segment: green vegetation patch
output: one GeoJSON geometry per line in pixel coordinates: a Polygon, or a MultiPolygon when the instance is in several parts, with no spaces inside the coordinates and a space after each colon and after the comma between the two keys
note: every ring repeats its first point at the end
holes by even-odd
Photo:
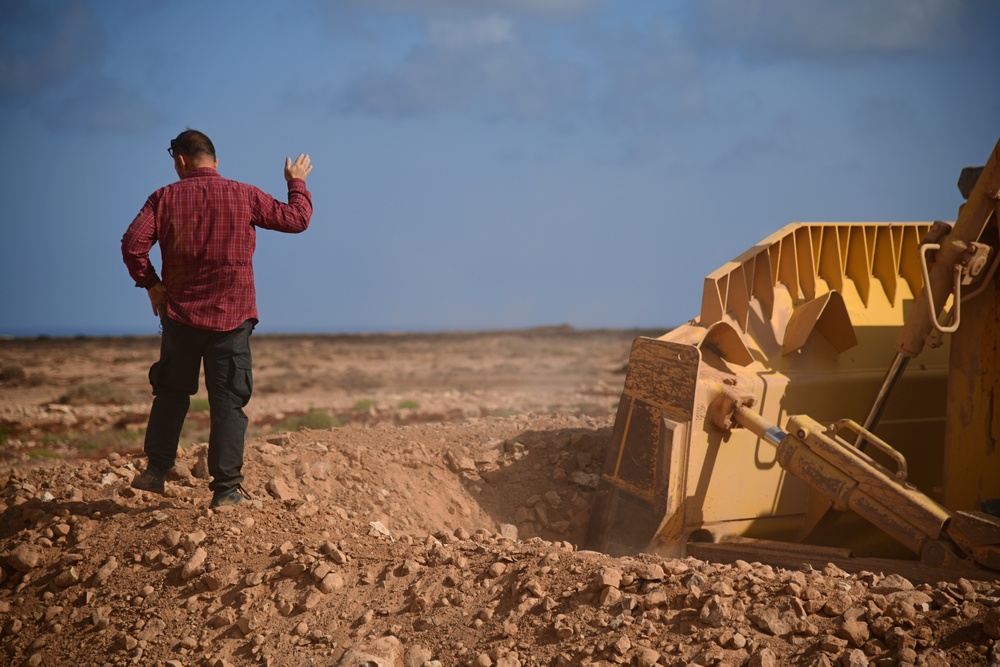
{"type": "Polygon", "coordinates": [[[321,410],[315,409],[311,409],[305,415],[289,416],[275,427],[277,431],[292,431],[304,429],[323,430],[331,428],[335,428],[343,426],[344,422],[338,417],[321,410]]]}
{"type": "Polygon", "coordinates": [[[370,399],[363,399],[356,402],[353,406],[353,410],[357,412],[364,412],[369,410],[377,405],[377,401],[370,399]]]}
{"type": "Polygon", "coordinates": [[[195,397],[190,400],[190,411],[195,412],[209,412],[210,406],[208,399],[203,397],[195,397]]]}
{"type": "Polygon", "coordinates": [[[135,391],[107,383],[85,383],[72,388],[58,399],[59,403],[71,405],[126,405],[140,403],[147,399],[135,391]]]}
{"type": "Polygon", "coordinates": [[[61,453],[48,449],[38,448],[40,449],[32,449],[25,452],[26,456],[33,459],[61,459],[64,457],[61,453]]]}

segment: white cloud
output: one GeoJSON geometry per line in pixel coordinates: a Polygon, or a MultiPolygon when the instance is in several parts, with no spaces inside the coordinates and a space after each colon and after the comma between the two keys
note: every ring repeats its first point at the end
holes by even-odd
{"type": "Polygon", "coordinates": [[[427,33],[431,44],[447,49],[460,49],[499,45],[515,42],[514,26],[512,20],[496,16],[468,19],[448,18],[435,18],[428,22],[427,33]]]}
{"type": "Polygon", "coordinates": [[[717,48],[736,48],[748,55],[767,58],[795,57],[812,58],[862,57],[876,55],[934,52],[965,47],[966,37],[977,29],[977,16],[984,20],[981,10],[996,14],[997,3],[986,0],[815,0],[808,2],[797,0],[704,0],[695,7],[696,30],[706,42],[717,48]]]}
{"type": "Polygon", "coordinates": [[[353,4],[363,7],[368,10],[374,9],[422,14],[432,12],[446,12],[451,13],[472,12],[517,11],[540,15],[564,15],[589,10],[596,6],[602,0],[352,0],[353,4]]]}
{"type": "Polygon", "coordinates": [[[405,58],[388,68],[370,70],[355,78],[337,97],[335,106],[339,111],[399,117],[446,113],[461,113],[491,120],[504,119],[559,120],[568,110],[579,106],[585,94],[584,76],[580,65],[552,57],[536,44],[523,44],[518,40],[515,21],[490,14],[483,17],[441,17],[427,20],[426,40],[414,46],[405,58]]]}
{"type": "Polygon", "coordinates": [[[597,106],[603,118],[625,132],[631,132],[640,126],[649,129],[671,124],[704,113],[706,102],[701,66],[697,57],[684,42],[675,26],[661,22],[642,31],[605,34],[588,46],[602,57],[600,92],[597,99],[597,106]]]}
{"type": "Polygon", "coordinates": [[[599,0],[481,0],[489,4],[494,3],[500,6],[504,6],[541,13],[567,13],[591,9],[597,4],[599,0]]]}

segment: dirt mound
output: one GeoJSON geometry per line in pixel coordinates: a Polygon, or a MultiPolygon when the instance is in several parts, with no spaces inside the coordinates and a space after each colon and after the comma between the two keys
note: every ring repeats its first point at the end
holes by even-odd
{"type": "Polygon", "coordinates": [[[753,562],[727,564],[639,555],[620,559],[585,550],[587,527],[632,334],[557,330],[505,334],[370,337],[264,338],[256,344],[258,395],[250,405],[255,431],[247,446],[246,487],[259,503],[210,511],[202,418],[194,405],[182,452],[163,496],[134,491],[128,484],[143,463],[136,454],[147,405],[130,403],[121,390],[141,392],[144,370],[155,356],[155,340],[0,342],[0,366],[22,368],[0,383],[0,665],[227,666],[385,665],[394,667],[560,665],[727,666],[1000,665],[1000,586],[995,580],[918,584],[888,571],[848,574],[833,567],[784,569],[753,562]]]}
{"type": "Polygon", "coordinates": [[[0,653],[7,664],[325,665],[342,664],[427,665],[566,665],[591,664],[686,665],[800,664],[817,665],[977,665],[994,660],[993,638],[1000,630],[1000,585],[980,581],[916,586],[895,574],[780,569],[754,563],[719,564],[643,556],[617,559],[580,549],[610,422],[576,417],[476,418],[460,423],[345,428],[280,434],[250,442],[247,459],[248,487],[261,506],[209,511],[203,446],[189,449],[171,474],[165,498],[129,488],[138,461],[113,454],[105,460],[12,473],[3,488],[0,601],[0,653]]]}

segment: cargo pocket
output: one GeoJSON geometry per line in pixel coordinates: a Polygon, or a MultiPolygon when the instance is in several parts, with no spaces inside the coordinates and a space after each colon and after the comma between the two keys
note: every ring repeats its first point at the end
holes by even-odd
{"type": "Polygon", "coordinates": [[[157,395],[163,361],[157,361],[152,364],[149,370],[148,375],[149,382],[152,388],[153,395],[157,395]]]}
{"type": "Polygon", "coordinates": [[[252,394],[253,385],[252,372],[252,364],[251,360],[237,357],[232,360],[232,373],[230,385],[234,394],[241,402],[241,406],[246,406],[249,401],[252,394]]]}

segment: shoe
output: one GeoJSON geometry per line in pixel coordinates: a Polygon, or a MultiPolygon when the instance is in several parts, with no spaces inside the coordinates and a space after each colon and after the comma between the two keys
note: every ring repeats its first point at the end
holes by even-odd
{"type": "Polygon", "coordinates": [[[215,492],[212,500],[210,504],[210,509],[216,509],[221,507],[238,505],[247,501],[252,501],[252,497],[240,484],[236,487],[227,491],[215,492]]]}
{"type": "Polygon", "coordinates": [[[131,487],[137,489],[160,494],[164,494],[164,485],[166,472],[158,472],[147,467],[143,472],[135,476],[131,482],[131,487]]]}

